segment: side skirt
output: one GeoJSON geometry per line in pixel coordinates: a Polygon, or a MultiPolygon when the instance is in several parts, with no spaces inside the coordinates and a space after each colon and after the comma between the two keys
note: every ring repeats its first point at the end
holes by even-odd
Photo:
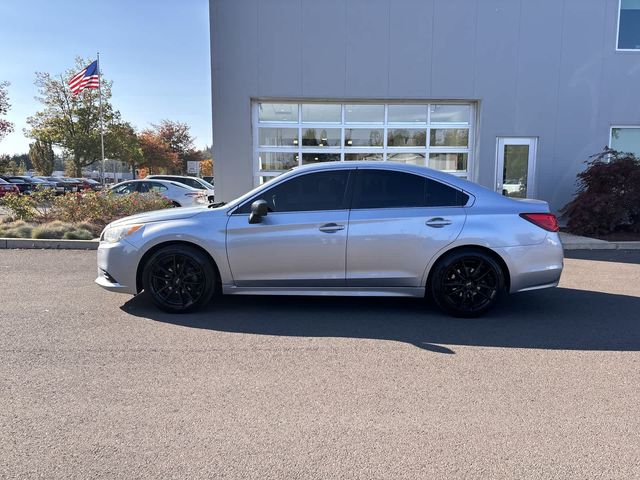
{"type": "Polygon", "coordinates": [[[275,295],[298,296],[349,296],[372,297],[425,297],[425,291],[424,287],[350,287],[317,287],[313,288],[309,287],[237,287],[233,285],[223,285],[223,294],[234,295],[275,295]]]}

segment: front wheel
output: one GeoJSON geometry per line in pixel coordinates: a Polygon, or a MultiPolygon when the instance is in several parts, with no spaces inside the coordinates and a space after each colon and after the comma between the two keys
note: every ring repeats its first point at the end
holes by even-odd
{"type": "Polygon", "coordinates": [[[478,317],[494,306],[504,292],[505,286],[504,274],[499,264],[490,256],[480,251],[467,250],[461,250],[446,256],[435,265],[431,281],[431,293],[437,305],[445,312],[458,317],[478,317]]]}
{"type": "Polygon", "coordinates": [[[162,248],[153,254],[144,267],[142,280],[144,290],[150,295],[152,300],[160,309],[172,313],[184,313],[196,310],[209,302],[214,292],[216,278],[215,271],[210,259],[202,252],[192,247],[181,245],[173,245],[162,248]]]}

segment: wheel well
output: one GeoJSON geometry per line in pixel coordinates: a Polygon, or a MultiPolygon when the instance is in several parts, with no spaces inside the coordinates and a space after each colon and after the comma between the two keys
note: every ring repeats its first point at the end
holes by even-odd
{"type": "Polygon", "coordinates": [[[181,245],[188,246],[197,250],[204,254],[208,258],[209,258],[214,268],[216,276],[216,290],[221,289],[221,276],[217,264],[211,255],[205,249],[194,243],[185,241],[167,241],[154,246],[145,253],[138,264],[136,275],[136,290],[138,294],[142,289],[142,274],[145,266],[149,258],[157,251],[162,248],[173,245],[181,245]]]}
{"type": "Polygon", "coordinates": [[[456,247],[441,254],[433,264],[429,272],[426,284],[426,292],[430,292],[431,277],[435,266],[440,260],[448,255],[462,250],[469,251],[475,251],[484,253],[493,258],[498,264],[500,266],[504,276],[506,292],[510,291],[510,272],[505,262],[499,254],[487,247],[475,245],[464,245],[456,247]]]}

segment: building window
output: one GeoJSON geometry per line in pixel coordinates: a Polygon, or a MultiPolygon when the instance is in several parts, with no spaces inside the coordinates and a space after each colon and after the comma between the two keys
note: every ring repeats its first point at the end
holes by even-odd
{"type": "Polygon", "coordinates": [[[473,159],[474,104],[449,102],[427,103],[387,103],[289,102],[281,100],[272,102],[254,102],[253,107],[254,147],[254,184],[261,184],[295,166],[331,161],[392,161],[429,167],[466,178],[473,159]]]}
{"type": "Polygon", "coordinates": [[[640,0],[620,0],[619,7],[618,27],[617,50],[640,50],[640,0]]]}
{"type": "Polygon", "coordinates": [[[611,127],[610,144],[611,148],[620,152],[634,154],[640,160],[640,126],[634,126],[630,127],[611,127]]]}

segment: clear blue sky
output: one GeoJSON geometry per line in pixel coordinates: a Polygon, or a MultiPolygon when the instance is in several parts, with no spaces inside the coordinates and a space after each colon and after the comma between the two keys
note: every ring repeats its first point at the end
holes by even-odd
{"type": "Polygon", "coordinates": [[[141,130],[165,118],[190,124],[198,149],[212,143],[208,0],[0,0],[0,81],[10,80],[9,94],[12,107],[6,119],[15,123],[15,131],[0,142],[0,153],[22,153],[28,151],[29,140],[23,136],[26,119],[41,107],[35,99],[34,72],[42,71],[57,75],[72,67],[76,56],[92,59],[99,50],[104,78],[113,81],[112,103],[125,119],[141,130]]]}

